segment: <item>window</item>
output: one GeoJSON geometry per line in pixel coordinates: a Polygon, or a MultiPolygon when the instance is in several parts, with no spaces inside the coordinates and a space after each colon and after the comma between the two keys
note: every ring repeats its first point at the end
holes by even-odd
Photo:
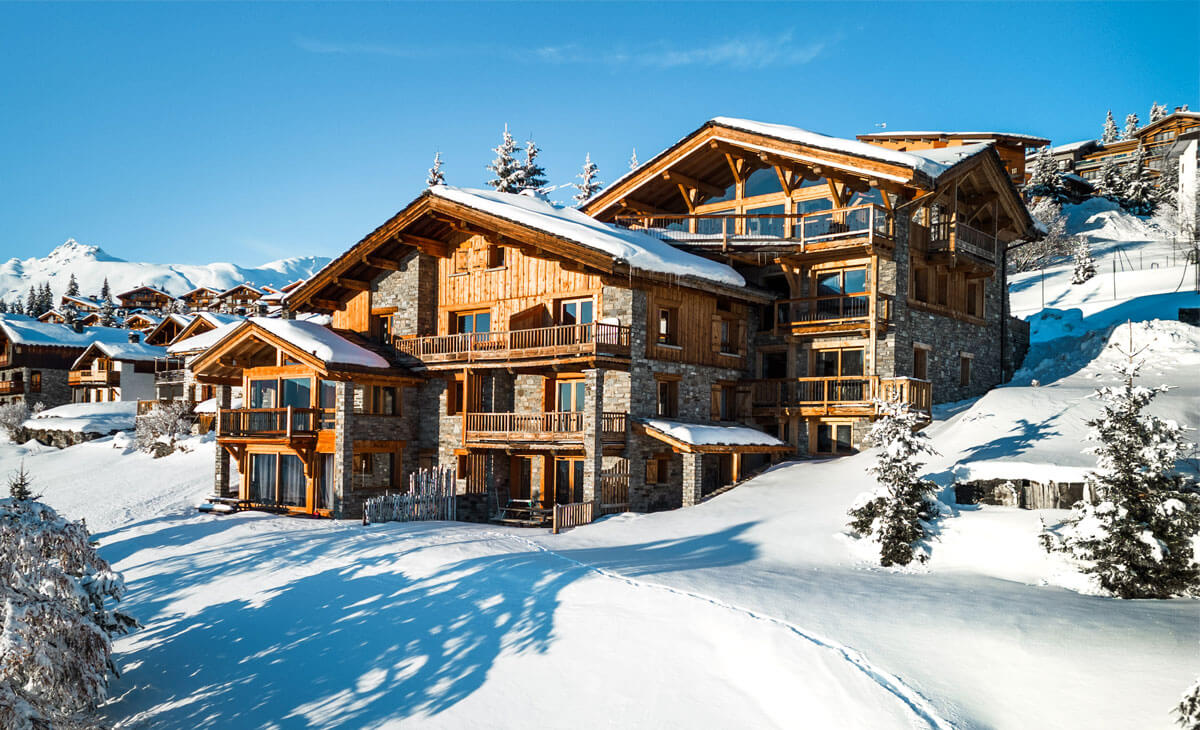
{"type": "Polygon", "coordinates": [[[923,268],[913,268],[913,297],[917,302],[929,302],[928,283],[928,270],[923,268]]]}
{"type": "Polygon", "coordinates": [[[463,413],[464,399],[464,380],[457,378],[450,381],[447,392],[447,415],[454,415],[463,413]]]}
{"type": "Polygon", "coordinates": [[[278,390],[278,381],[273,380],[252,380],[250,384],[250,407],[256,409],[276,407],[278,390]]]}
{"type": "Polygon", "coordinates": [[[315,486],[315,499],[314,508],[318,509],[333,510],[335,502],[335,495],[334,488],[335,484],[334,473],[335,458],[333,454],[317,454],[317,467],[314,474],[315,486]]]}
{"type": "Polygon", "coordinates": [[[816,444],[815,453],[829,455],[852,454],[855,450],[853,446],[851,425],[847,423],[829,423],[823,422],[816,425],[816,444]]]}
{"type": "Polygon", "coordinates": [[[370,402],[364,404],[364,412],[377,415],[398,415],[401,411],[399,393],[395,386],[371,386],[370,391],[370,402]]]}
{"type": "Polygon", "coordinates": [[[864,370],[865,349],[861,348],[847,348],[843,349],[831,349],[814,351],[814,374],[818,377],[846,377],[863,376],[864,370]]]}
{"type": "Polygon", "coordinates": [[[477,311],[475,312],[469,312],[459,313],[454,316],[452,323],[454,330],[454,334],[490,332],[490,311],[477,311]]]}
{"type": "Polygon", "coordinates": [[[251,454],[250,492],[249,497],[252,502],[263,504],[270,504],[275,502],[275,488],[277,456],[273,454],[251,454]]]}
{"type": "Polygon", "coordinates": [[[670,457],[657,456],[646,459],[646,484],[661,484],[668,483],[670,479],[670,457]]]}
{"type": "Polygon", "coordinates": [[[971,377],[971,365],[972,357],[967,354],[960,354],[960,386],[965,387],[970,385],[971,377]]]}
{"type": "Polygon", "coordinates": [[[487,248],[487,264],[488,268],[500,268],[505,266],[505,257],[506,251],[503,246],[492,244],[487,248]]]}
{"type": "Polygon", "coordinates": [[[677,346],[678,342],[678,310],[674,308],[660,307],[658,311],[658,320],[657,343],[661,345],[677,346]]]}
{"type": "Polygon", "coordinates": [[[560,503],[583,502],[583,459],[554,458],[555,500],[560,503]]]}
{"type": "Polygon", "coordinates": [[[950,278],[948,273],[937,273],[936,278],[937,304],[944,306],[948,306],[950,301],[950,278]]]}
{"type": "Polygon", "coordinates": [[[559,309],[559,324],[565,325],[576,324],[585,324],[593,322],[593,302],[591,298],[586,299],[568,300],[560,302],[559,309]]]}
{"type": "Polygon", "coordinates": [[[736,324],[725,319],[721,319],[719,329],[720,352],[725,353],[737,353],[737,347],[731,332],[736,331],[736,324]]]}
{"type": "Polygon", "coordinates": [[[37,371],[31,373],[31,380],[30,391],[36,393],[41,391],[41,373],[37,371]]]}
{"type": "Polygon", "coordinates": [[[581,379],[557,382],[555,406],[559,412],[578,412],[584,410],[585,390],[585,382],[581,379]]]}
{"type": "Polygon", "coordinates": [[[303,464],[299,457],[293,454],[280,454],[279,459],[279,465],[278,502],[283,505],[304,507],[306,501],[306,483],[303,464]]]}
{"type": "Polygon", "coordinates": [[[354,455],[353,469],[355,475],[370,475],[374,473],[374,455],[369,453],[354,455]]]}
{"type": "Polygon", "coordinates": [[[678,383],[673,380],[660,380],[657,384],[657,400],[656,415],[663,417],[672,418],[676,416],[678,412],[678,383]]]}
{"type": "Polygon", "coordinates": [[[782,192],[782,185],[774,167],[758,168],[746,178],[743,188],[743,198],[782,192]]]}
{"type": "Polygon", "coordinates": [[[279,407],[311,408],[311,378],[286,378],[281,380],[283,397],[279,407]]]}
{"type": "Polygon", "coordinates": [[[928,361],[929,349],[921,346],[914,346],[914,353],[913,377],[919,379],[928,380],[928,361]]]}
{"type": "Polygon", "coordinates": [[[453,270],[455,274],[467,273],[469,267],[470,253],[470,248],[464,245],[455,250],[452,257],[453,270]]]}
{"type": "Polygon", "coordinates": [[[984,314],[984,286],[982,282],[978,281],[971,281],[967,283],[966,292],[966,313],[971,316],[983,318],[984,314]]]}
{"type": "Polygon", "coordinates": [[[711,416],[714,420],[725,421],[732,421],[737,419],[737,396],[736,387],[732,385],[713,386],[712,393],[711,416]]]}

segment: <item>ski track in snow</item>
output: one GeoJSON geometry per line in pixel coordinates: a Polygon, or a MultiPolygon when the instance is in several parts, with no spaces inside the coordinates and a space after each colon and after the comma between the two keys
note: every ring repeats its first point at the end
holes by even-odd
{"type": "Polygon", "coordinates": [[[824,637],[783,619],[733,604],[718,598],[677,588],[664,584],[632,578],[617,572],[586,563],[566,556],[529,539],[512,534],[489,531],[485,535],[514,541],[604,577],[636,587],[658,590],[700,601],[731,611],[739,613],[752,619],[777,626],[821,648],[835,652],[862,672],[872,681],[902,701],[917,717],[936,730],[952,730],[954,725],[942,717],[926,698],[903,682],[900,678],[872,664],[861,652],[824,637]]]}

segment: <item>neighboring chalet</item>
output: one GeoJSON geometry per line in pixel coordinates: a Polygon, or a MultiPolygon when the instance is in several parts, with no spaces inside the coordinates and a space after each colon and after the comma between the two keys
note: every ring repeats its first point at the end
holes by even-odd
{"type": "Polygon", "coordinates": [[[220,404],[216,484],[219,496],[309,513],[358,516],[362,500],[424,466],[454,466],[459,480],[459,515],[536,524],[552,504],[595,500],[603,511],[645,511],[693,504],[783,454],[839,455],[859,448],[880,398],[903,399],[918,409],[979,394],[1008,378],[1021,356],[1028,330],[1008,316],[1004,273],[1006,243],[1033,234],[1033,224],[1012,181],[1012,173],[992,142],[906,152],[784,126],[718,117],[620,179],[577,211],[536,197],[434,186],[282,300],[286,317],[305,311],[332,315],[332,326],[258,318],[224,333],[189,364],[198,383],[215,385],[220,404]],[[246,389],[243,407],[229,408],[234,385],[246,389]],[[234,459],[242,483],[229,483],[234,459]]]}
{"type": "Polygon", "coordinates": [[[68,373],[72,364],[93,341],[123,342],[128,334],[124,329],[80,326],[76,329],[65,325],[41,322],[22,315],[0,314],[0,404],[22,402],[32,405],[39,402],[50,408],[72,402],[68,373]]]}
{"type": "Polygon", "coordinates": [[[44,323],[59,324],[66,324],[66,319],[65,314],[57,308],[51,308],[36,318],[37,320],[44,323]]]}
{"type": "Polygon", "coordinates": [[[1103,165],[1110,160],[1122,168],[1132,165],[1136,160],[1139,147],[1144,151],[1146,167],[1157,175],[1161,173],[1162,166],[1176,140],[1183,136],[1200,130],[1200,113],[1188,111],[1181,108],[1155,122],[1142,126],[1131,138],[1105,143],[1095,140],[1086,140],[1052,148],[1052,153],[1063,172],[1076,174],[1093,185],[1099,181],[1103,165]]]}
{"type": "Polygon", "coordinates": [[[124,342],[92,342],[75,361],[71,366],[69,376],[73,402],[80,403],[150,400],[155,398],[154,360],[166,354],[165,348],[148,345],[140,341],[140,333],[127,331],[124,342]]]}
{"type": "Polygon", "coordinates": [[[98,312],[103,302],[97,298],[63,294],[60,299],[59,310],[63,309],[69,304],[74,306],[81,315],[88,312],[98,312]]]}
{"type": "Polygon", "coordinates": [[[1027,180],[1026,163],[1027,155],[1049,144],[1051,140],[1030,135],[993,132],[974,132],[906,131],[893,132],[889,131],[858,135],[858,140],[900,151],[917,151],[989,143],[993,144],[1014,184],[1023,186],[1027,180]]]}
{"type": "Polygon", "coordinates": [[[205,286],[200,286],[182,294],[179,298],[190,310],[197,311],[205,311],[217,307],[217,298],[221,293],[219,290],[205,286]]]}
{"type": "Polygon", "coordinates": [[[193,322],[196,315],[192,314],[169,313],[152,329],[144,336],[144,343],[156,346],[165,346],[174,341],[189,324],[193,322]]]}
{"type": "Polygon", "coordinates": [[[200,403],[215,397],[215,387],[210,384],[197,383],[192,370],[189,366],[190,362],[234,327],[244,321],[244,317],[210,312],[201,312],[191,316],[189,324],[171,339],[165,356],[155,361],[155,375],[158,400],[185,400],[200,403]]]}
{"type": "Polygon", "coordinates": [[[123,326],[127,329],[141,332],[144,334],[153,331],[161,325],[165,319],[140,311],[130,313],[126,316],[123,322],[123,326]]]}
{"type": "Polygon", "coordinates": [[[243,283],[230,288],[217,295],[216,305],[221,311],[244,315],[257,313],[259,309],[259,300],[263,297],[263,292],[247,283],[243,283]]]}
{"type": "Polygon", "coordinates": [[[129,291],[116,295],[122,309],[130,310],[139,309],[159,310],[164,311],[168,309],[175,300],[169,293],[153,287],[143,285],[129,291]]]}

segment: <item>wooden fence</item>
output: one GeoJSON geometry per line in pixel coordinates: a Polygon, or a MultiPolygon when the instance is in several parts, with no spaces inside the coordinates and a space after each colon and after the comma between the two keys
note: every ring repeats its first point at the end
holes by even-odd
{"type": "Polygon", "coordinates": [[[409,476],[409,491],[398,494],[387,494],[365,500],[363,511],[363,524],[390,522],[428,521],[445,520],[452,521],[456,519],[456,478],[454,469],[448,468],[420,469],[409,476]]]}
{"type": "Polygon", "coordinates": [[[605,469],[601,473],[600,503],[598,507],[600,515],[620,513],[628,511],[630,507],[628,484],[629,484],[629,466],[627,460],[622,460],[609,469],[605,469]]]}
{"type": "Polygon", "coordinates": [[[552,534],[557,534],[563,529],[591,523],[595,518],[597,510],[597,503],[593,501],[579,503],[557,504],[553,505],[552,534]]]}

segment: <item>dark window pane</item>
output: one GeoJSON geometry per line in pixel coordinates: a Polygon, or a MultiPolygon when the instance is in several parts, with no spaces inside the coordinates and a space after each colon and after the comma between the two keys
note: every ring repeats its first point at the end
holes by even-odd
{"type": "Polygon", "coordinates": [[[819,296],[837,295],[842,293],[841,274],[837,272],[819,275],[817,284],[818,294],[819,296]]]}
{"type": "Polygon", "coordinates": [[[307,408],[311,407],[311,380],[307,378],[289,378],[283,380],[283,399],[280,407],[307,408]]]}
{"type": "Polygon", "coordinates": [[[304,506],[306,499],[306,488],[303,464],[297,456],[290,454],[285,454],[280,456],[280,469],[279,500],[281,504],[292,506],[304,506]]]}
{"type": "Polygon", "coordinates": [[[490,332],[490,313],[479,313],[475,315],[475,329],[472,331],[479,332],[490,332]]]}
{"type": "Polygon", "coordinates": [[[832,453],[833,449],[833,442],[832,427],[828,424],[818,424],[817,429],[817,452],[822,453],[832,453]]]}
{"type": "Polygon", "coordinates": [[[276,408],[277,381],[273,380],[256,380],[251,382],[250,408],[276,408]]]}
{"type": "Polygon", "coordinates": [[[860,349],[843,350],[842,355],[841,370],[840,374],[844,376],[855,376],[862,375],[864,371],[864,351],[860,349]]]}
{"type": "Polygon", "coordinates": [[[853,450],[851,435],[851,427],[848,425],[838,425],[836,429],[837,441],[837,451],[840,453],[847,453],[853,450]]]}
{"type": "Polygon", "coordinates": [[[252,454],[251,459],[251,471],[250,498],[253,502],[263,504],[275,503],[276,455],[272,454],[252,454]]]}

